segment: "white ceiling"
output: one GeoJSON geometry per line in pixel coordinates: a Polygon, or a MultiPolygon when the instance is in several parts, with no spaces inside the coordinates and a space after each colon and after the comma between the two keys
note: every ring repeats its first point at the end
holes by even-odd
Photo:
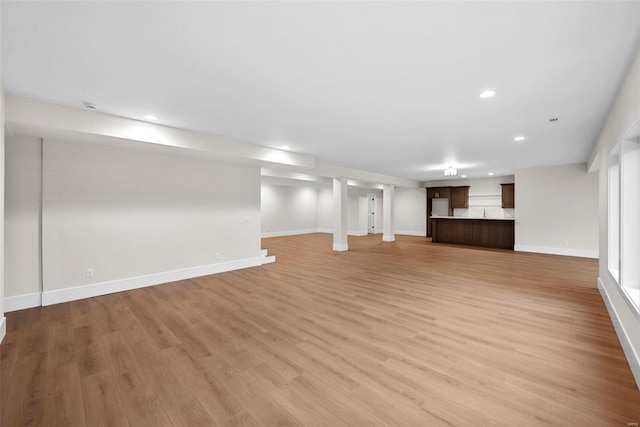
{"type": "Polygon", "coordinates": [[[81,108],[85,101],[97,104],[101,112],[137,119],[150,112],[158,116],[160,124],[232,137],[276,148],[288,144],[293,151],[315,155],[319,163],[365,170],[420,181],[443,179],[442,168],[451,164],[470,177],[513,174],[514,169],[546,165],[585,162],[640,43],[640,1],[508,2],[36,2],[2,2],[2,83],[7,92],[81,108]],[[487,87],[499,91],[494,98],[483,100],[476,95],[487,87]],[[512,141],[517,134],[527,137],[522,143],[512,141]]]}

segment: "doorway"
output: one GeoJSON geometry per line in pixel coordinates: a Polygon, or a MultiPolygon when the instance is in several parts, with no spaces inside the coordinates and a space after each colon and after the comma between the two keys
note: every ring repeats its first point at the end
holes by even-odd
{"type": "Polygon", "coordinates": [[[375,219],[376,195],[372,193],[367,194],[368,204],[368,221],[367,232],[370,234],[375,234],[375,219]]]}

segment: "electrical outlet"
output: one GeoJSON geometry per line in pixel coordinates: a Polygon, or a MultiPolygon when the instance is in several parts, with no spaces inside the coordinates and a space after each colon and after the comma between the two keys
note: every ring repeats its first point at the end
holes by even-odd
{"type": "Polygon", "coordinates": [[[246,222],[250,222],[250,215],[249,217],[248,215],[244,217],[244,221],[246,222]]]}
{"type": "Polygon", "coordinates": [[[561,243],[563,243],[563,246],[568,246],[568,241],[565,240],[561,243]]]}
{"type": "Polygon", "coordinates": [[[94,270],[93,268],[89,268],[87,269],[86,270],[86,278],[93,278],[94,276],[94,270]]]}
{"type": "Polygon", "coordinates": [[[220,253],[216,253],[215,255],[215,259],[218,260],[220,260],[220,253]]]}

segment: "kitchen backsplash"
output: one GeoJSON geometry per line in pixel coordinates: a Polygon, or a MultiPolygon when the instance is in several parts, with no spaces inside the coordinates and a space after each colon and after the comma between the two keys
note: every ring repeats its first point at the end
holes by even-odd
{"type": "Polygon", "coordinates": [[[454,216],[467,217],[507,218],[515,218],[515,209],[510,208],[506,209],[502,209],[502,200],[501,195],[479,195],[481,196],[470,195],[469,197],[468,208],[455,208],[453,211],[454,216]]]}

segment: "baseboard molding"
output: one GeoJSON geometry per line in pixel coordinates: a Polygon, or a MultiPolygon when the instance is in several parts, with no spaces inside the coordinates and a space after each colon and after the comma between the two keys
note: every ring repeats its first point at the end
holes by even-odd
{"type": "MultiPolygon", "coordinates": [[[[291,231],[267,232],[261,234],[261,238],[280,237],[298,235],[317,233],[324,233],[333,234],[333,229],[318,228],[316,229],[293,230],[291,231]]],[[[364,236],[368,235],[368,231],[348,231],[348,236],[364,236]]]]}
{"type": "Polygon", "coordinates": [[[426,237],[426,231],[418,231],[400,230],[396,230],[395,233],[397,235],[404,235],[413,236],[426,237]]]}
{"type": "Polygon", "coordinates": [[[0,321],[0,345],[6,335],[6,317],[3,316],[1,320],[0,321]]]}
{"type": "Polygon", "coordinates": [[[271,262],[275,262],[275,257],[267,257],[261,256],[253,258],[214,264],[135,277],[93,284],[50,291],[46,291],[42,293],[42,305],[44,306],[98,296],[166,283],[235,270],[259,266],[271,262]]]}
{"type": "Polygon", "coordinates": [[[382,240],[385,242],[391,242],[395,241],[395,235],[383,235],[382,240]]]}
{"type": "Polygon", "coordinates": [[[348,244],[333,244],[333,250],[336,251],[348,251],[348,244]]]}
{"type": "MultiPolygon", "coordinates": [[[[311,229],[287,231],[273,232],[266,232],[261,234],[261,238],[280,237],[298,235],[308,234],[315,233],[323,233],[332,234],[334,230],[326,228],[318,228],[316,229],[311,229]]],[[[395,234],[404,235],[426,237],[426,231],[420,231],[400,230],[395,232],[395,234]]],[[[368,231],[348,231],[348,236],[366,236],[369,234],[384,234],[381,232],[377,231],[373,233],[368,233],[368,231]]]]}
{"type": "Polygon", "coordinates": [[[265,232],[261,234],[261,238],[278,237],[289,236],[296,235],[309,234],[318,232],[317,229],[306,229],[302,230],[285,231],[273,232],[265,232]]]}
{"type": "Polygon", "coordinates": [[[640,355],[637,354],[630,341],[627,331],[622,323],[621,324],[620,318],[605,287],[600,278],[598,278],[598,288],[608,311],[614,327],[635,380],[638,387],[640,390],[640,355]]]}
{"type": "Polygon", "coordinates": [[[581,257],[588,258],[593,258],[598,259],[599,255],[598,251],[584,250],[564,248],[549,247],[545,247],[526,245],[517,245],[513,246],[515,251],[528,252],[567,256],[581,257]]]}
{"type": "Polygon", "coordinates": [[[32,293],[8,297],[4,297],[4,302],[5,312],[11,312],[31,308],[38,307],[42,305],[42,295],[41,291],[36,293],[32,293]]]}

